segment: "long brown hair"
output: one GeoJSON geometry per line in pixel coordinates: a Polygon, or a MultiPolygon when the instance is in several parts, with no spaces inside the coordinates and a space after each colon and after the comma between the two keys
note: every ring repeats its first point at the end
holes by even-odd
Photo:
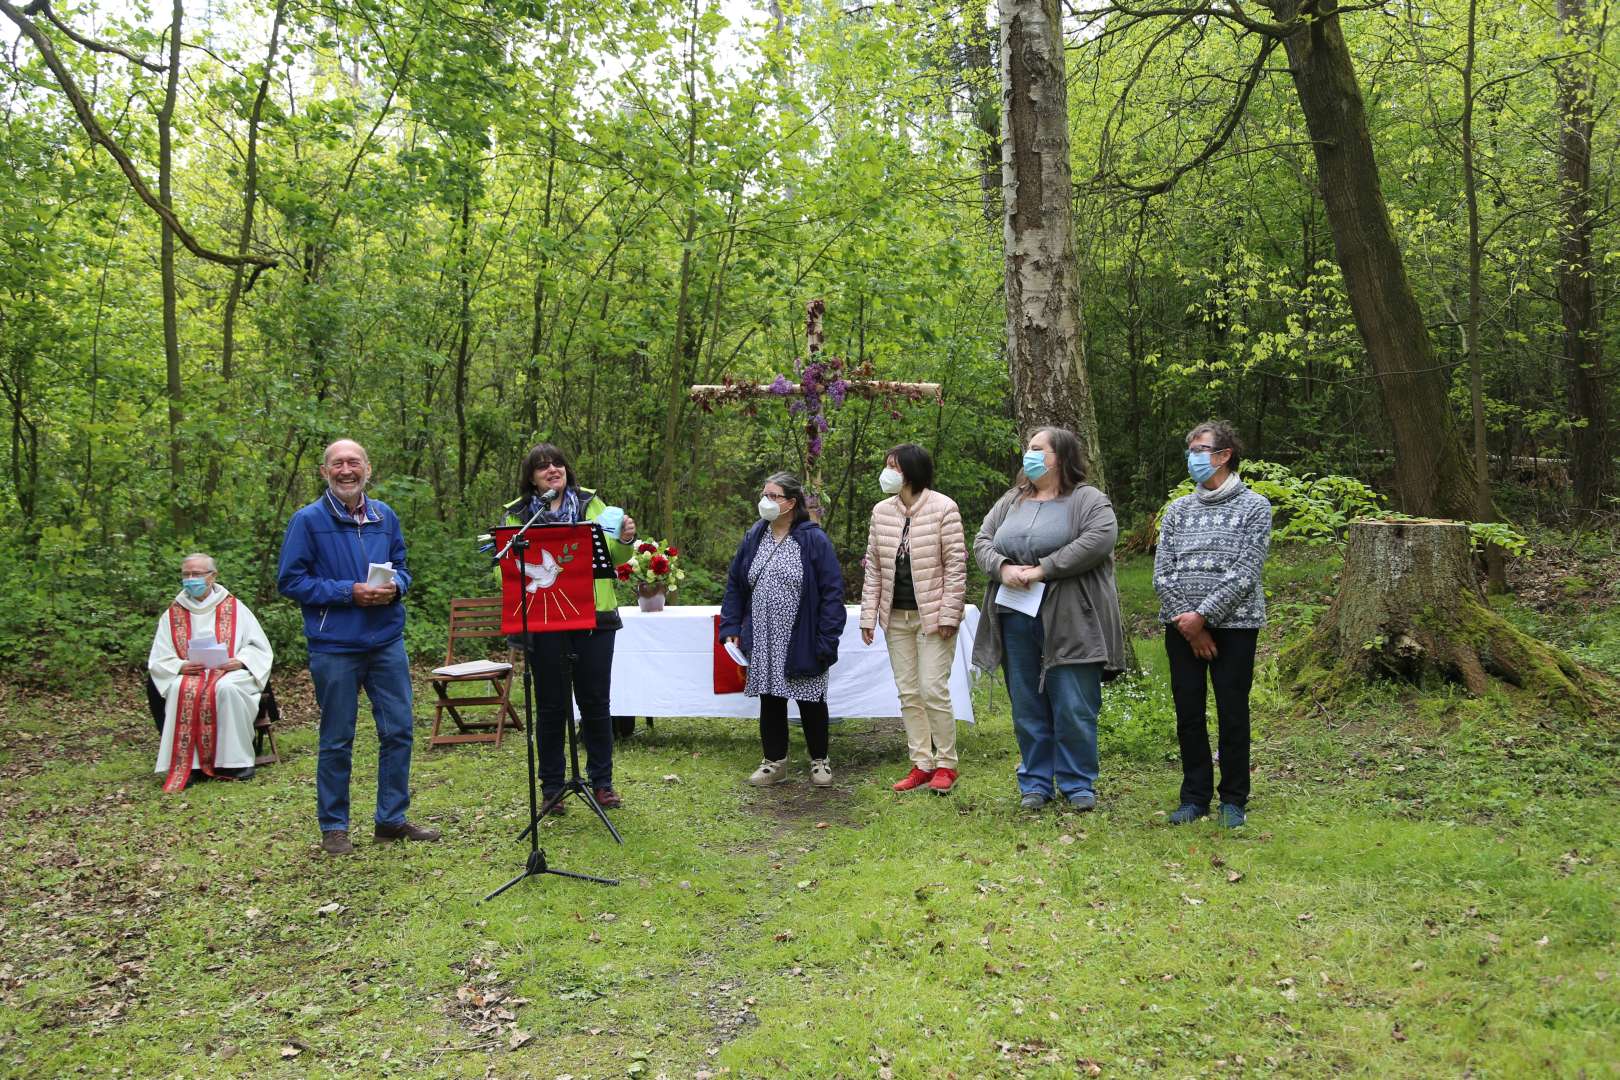
{"type": "MultiPolygon", "coordinates": [[[[1068,429],[1055,426],[1045,426],[1030,434],[1031,441],[1036,435],[1046,435],[1057,464],[1059,495],[1067,495],[1085,482],[1083,451],[1079,439],[1068,429]]],[[[1015,485],[1020,500],[1035,494],[1035,484],[1021,473],[1015,485]]]]}

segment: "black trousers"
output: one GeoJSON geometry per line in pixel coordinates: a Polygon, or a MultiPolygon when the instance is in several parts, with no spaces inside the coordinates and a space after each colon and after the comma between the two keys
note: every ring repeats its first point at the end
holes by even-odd
{"type": "Polygon", "coordinates": [[[610,686],[616,629],[595,629],[531,635],[530,667],[534,680],[538,750],[537,774],[543,790],[549,794],[560,788],[566,778],[566,727],[575,701],[579,704],[579,738],[585,750],[587,779],[594,790],[613,787],[613,734],[610,710],[610,686]]]}
{"type": "Polygon", "coordinates": [[[1210,628],[1209,632],[1217,647],[1217,657],[1211,661],[1200,660],[1174,624],[1165,626],[1165,636],[1183,774],[1180,803],[1209,807],[1215,787],[1206,713],[1206,680],[1213,687],[1217,714],[1220,766],[1219,800],[1244,808],[1250,793],[1250,754],[1251,736],[1249,694],[1252,685],[1258,635],[1258,629],[1210,628]]]}
{"type": "MultiPolygon", "coordinates": [[[[759,721],[763,755],[767,760],[778,761],[787,758],[789,740],[787,706],[787,698],[762,694],[760,698],[761,710],[759,721]]],[[[807,750],[811,759],[826,758],[829,752],[829,710],[826,701],[800,701],[798,703],[807,750]]]]}

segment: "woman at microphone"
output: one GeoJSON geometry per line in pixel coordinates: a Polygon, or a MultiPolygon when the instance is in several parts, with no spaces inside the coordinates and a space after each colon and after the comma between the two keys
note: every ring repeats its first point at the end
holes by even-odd
{"type": "MultiPolygon", "coordinates": [[[[586,753],[586,773],[597,803],[607,810],[623,804],[613,785],[613,735],[610,708],[610,687],[615,635],[621,625],[613,580],[595,581],[595,629],[531,634],[527,655],[533,672],[537,706],[538,776],[546,802],[559,793],[565,780],[565,726],[574,702],[578,703],[580,736],[586,753]]],[[[628,560],[637,534],[635,520],[625,513],[615,535],[611,523],[622,511],[613,510],[593,490],[580,487],[568,458],[552,443],[538,443],[527,453],[519,474],[519,495],[504,507],[504,524],[520,526],[539,515],[536,524],[577,524],[602,522],[611,558],[616,565],[628,560]]],[[[559,800],[550,813],[561,815],[565,809],[559,800]]]]}

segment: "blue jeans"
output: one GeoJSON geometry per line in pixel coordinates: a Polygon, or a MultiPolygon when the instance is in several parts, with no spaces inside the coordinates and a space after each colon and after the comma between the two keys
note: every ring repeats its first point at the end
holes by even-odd
{"type": "Polygon", "coordinates": [[[1012,708],[1013,724],[1021,756],[1017,777],[1021,793],[1068,799],[1081,793],[1094,794],[1098,774],[1097,719],[1101,703],[1101,663],[1064,664],[1050,668],[1041,689],[1041,670],[1044,648],[1044,631],[1039,619],[1003,608],[997,612],[1003,643],[1003,666],[1012,708]]]}
{"type": "Polygon", "coordinates": [[[372,708],[379,742],[376,824],[397,825],[405,821],[410,799],[409,782],[413,734],[413,696],[403,639],[370,652],[346,653],[311,652],[309,666],[321,715],[317,775],[318,824],[323,832],[349,829],[350,778],[360,690],[363,686],[372,708]]]}

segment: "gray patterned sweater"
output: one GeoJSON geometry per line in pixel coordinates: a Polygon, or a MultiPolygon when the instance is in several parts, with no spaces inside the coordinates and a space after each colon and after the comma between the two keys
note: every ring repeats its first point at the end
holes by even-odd
{"type": "Polygon", "coordinates": [[[1181,614],[1197,610],[1209,626],[1221,628],[1259,628],[1265,623],[1265,599],[1261,575],[1270,545],[1271,503],[1238,481],[1214,499],[1202,499],[1197,492],[1176,500],[1164,511],[1154,565],[1153,584],[1161,602],[1159,617],[1164,624],[1181,614]]]}

